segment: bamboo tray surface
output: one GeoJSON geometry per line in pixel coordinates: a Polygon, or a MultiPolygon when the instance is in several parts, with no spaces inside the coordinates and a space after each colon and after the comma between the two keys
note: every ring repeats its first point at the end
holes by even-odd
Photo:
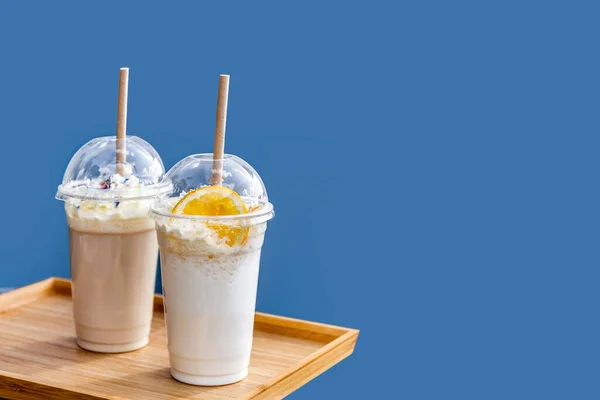
{"type": "Polygon", "coordinates": [[[170,377],[162,300],[162,296],[156,294],[154,315],[149,345],[141,350],[113,355],[87,352],[76,345],[73,319],[70,280],[51,278],[43,281],[0,295],[0,397],[11,399],[275,399],[284,397],[348,356],[352,354],[358,335],[356,330],[265,314],[256,313],[252,354],[248,377],[239,383],[216,387],[191,386],[176,381],[170,377]]]}

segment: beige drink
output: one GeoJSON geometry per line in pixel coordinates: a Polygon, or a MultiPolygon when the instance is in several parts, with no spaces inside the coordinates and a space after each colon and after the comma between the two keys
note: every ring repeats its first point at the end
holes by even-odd
{"type": "Polygon", "coordinates": [[[70,228],[71,274],[73,282],[74,316],[78,345],[88,350],[103,352],[118,352],[134,350],[147,344],[151,326],[158,246],[154,229],[137,232],[129,232],[120,234],[80,232],[70,228]]]}
{"type": "Polygon", "coordinates": [[[158,182],[164,173],[164,168],[158,155],[150,145],[137,137],[130,136],[125,139],[127,143],[126,150],[130,161],[118,168],[116,164],[116,137],[105,137],[92,140],[82,147],[73,157],[67,169],[63,182],[58,189],[57,198],[64,201],[69,231],[71,271],[73,286],[73,313],[78,345],[87,350],[106,353],[115,353],[135,350],[145,346],[148,342],[153,312],[153,303],[158,255],[158,244],[153,220],[147,215],[154,196],[162,190],[158,182]]]}

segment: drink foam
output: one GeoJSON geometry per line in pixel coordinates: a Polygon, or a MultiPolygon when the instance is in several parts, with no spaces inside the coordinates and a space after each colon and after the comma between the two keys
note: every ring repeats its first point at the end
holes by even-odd
{"type": "Polygon", "coordinates": [[[65,197],[65,209],[69,225],[73,229],[79,231],[101,233],[130,233],[154,229],[153,221],[148,217],[148,211],[152,201],[152,197],[156,191],[155,185],[147,186],[134,175],[125,177],[118,174],[113,174],[106,178],[102,178],[73,181],[64,186],[63,190],[70,195],[65,197]]]}
{"type": "MultiPolygon", "coordinates": [[[[230,247],[225,238],[220,238],[214,228],[210,226],[207,220],[196,220],[192,218],[184,218],[180,216],[166,217],[180,198],[170,198],[155,209],[162,214],[154,214],[161,248],[168,252],[188,256],[203,254],[214,255],[233,255],[250,252],[261,248],[264,238],[264,233],[266,229],[266,222],[262,222],[248,226],[249,224],[244,225],[248,231],[248,240],[243,244],[236,244],[230,247]]],[[[234,220],[221,223],[234,227],[242,226],[234,220]]],[[[255,212],[259,214],[260,209],[255,212]]]]}

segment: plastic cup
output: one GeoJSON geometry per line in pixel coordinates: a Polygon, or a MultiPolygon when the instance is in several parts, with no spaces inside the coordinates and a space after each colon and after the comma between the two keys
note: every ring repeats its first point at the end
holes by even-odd
{"type": "Polygon", "coordinates": [[[104,353],[117,353],[135,350],[145,346],[148,342],[153,311],[153,301],[158,253],[158,245],[154,228],[154,222],[148,215],[149,208],[155,196],[165,189],[158,181],[164,176],[164,167],[159,156],[152,146],[138,137],[130,136],[126,138],[126,152],[127,162],[123,167],[123,176],[116,173],[116,137],[95,138],[80,148],[70,161],[61,184],[58,188],[56,198],[65,202],[65,209],[69,228],[71,273],[73,285],[73,312],[78,345],[87,350],[104,353]]]}
{"type": "Polygon", "coordinates": [[[261,251],[267,223],[274,216],[273,205],[269,203],[264,185],[260,177],[250,165],[236,156],[225,155],[223,159],[223,185],[237,192],[252,211],[247,214],[215,217],[178,215],[171,212],[174,205],[190,190],[210,185],[213,163],[212,154],[200,154],[187,157],[172,168],[163,179],[173,186],[171,192],[157,199],[151,209],[151,214],[155,219],[160,249],[168,348],[172,377],[187,384],[207,386],[224,385],[239,381],[247,376],[252,346],[255,308],[261,251]],[[235,232],[234,239],[228,233],[235,232]]]}

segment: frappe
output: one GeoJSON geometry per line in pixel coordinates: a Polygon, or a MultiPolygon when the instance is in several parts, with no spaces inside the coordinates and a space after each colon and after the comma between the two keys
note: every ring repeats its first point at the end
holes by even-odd
{"type": "Polygon", "coordinates": [[[218,162],[223,174],[221,184],[215,186],[212,178],[214,162],[212,154],[198,154],[187,157],[174,166],[165,176],[162,183],[171,190],[157,198],[150,211],[155,220],[160,249],[168,348],[172,377],[188,384],[211,386],[229,384],[247,377],[252,345],[254,317],[261,250],[268,221],[274,216],[273,205],[269,203],[265,187],[260,177],[248,163],[234,155],[226,155],[218,162]]]}
{"type": "Polygon", "coordinates": [[[73,157],[66,170],[62,184],[58,187],[57,198],[64,201],[69,231],[71,273],[73,285],[73,312],[78,345],[87,350],[106,353],[115,353],[135,350],[145,346],[148,342],[153,311],[153,300],[158,254],[158,246],[153,220],[147,215],[153,198],[165,189],[159,182],[164,175],[164,166],[158,154],[150,144],[135,136],[128,136],[125,140],[126,162],[117,163],[116,136],[93,139],[82,147],[73,157]]]}

